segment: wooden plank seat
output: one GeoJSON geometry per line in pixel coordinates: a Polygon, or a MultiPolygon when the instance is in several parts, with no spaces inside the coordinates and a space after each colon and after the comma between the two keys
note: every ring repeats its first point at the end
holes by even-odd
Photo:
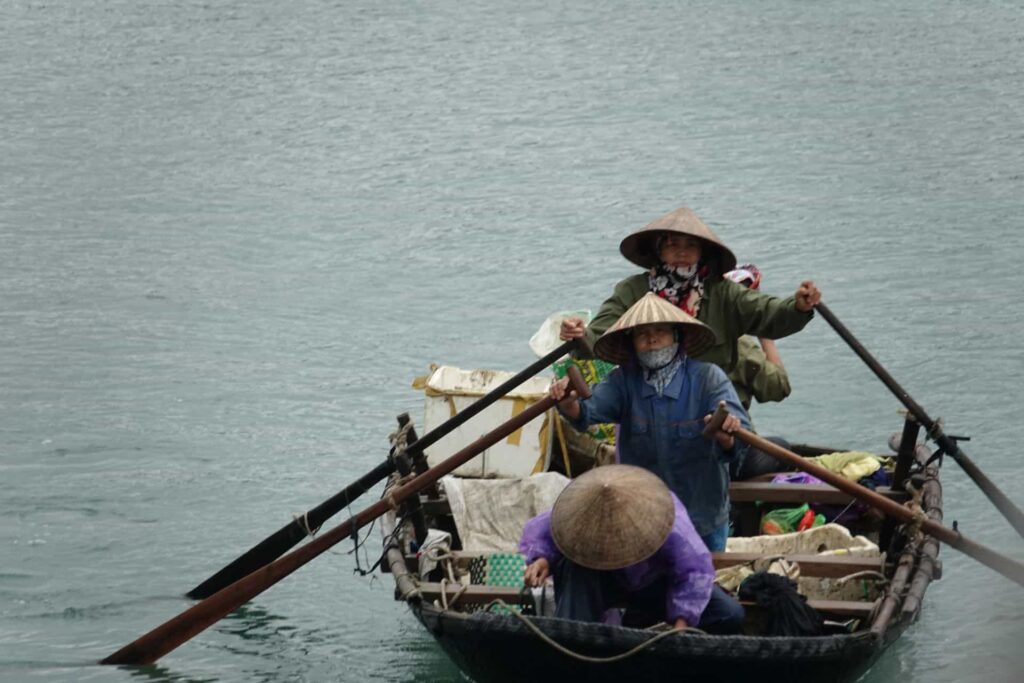
{"type": "MultiPolygon", "coordinates": [[[[861,557],[845,555],[807,555],[793,554],[784,556],[784,559],[797,564],[800,569],[801,576],[829,578],[841,578],[855,573],[867,571],[882,572],[884,568],[882,557],[861,557]]],[[[718,552],[711,555],[716,570],[741,564],[752,562],[760,558],[769,556],[762,553],[718,552]]]]}
{"type": "MultiPolygon", "coordinates": [[[[509,604],[532,604],[532,597],[530,593],[523,593],[519,588],[483,585],[476,584],[465,586],[459,584],[445,583],[444,590],[449,605],[468,604],[486,604],[496,599],[500,599],[509,604]]],[[[441,599],[443,585],[439,582],[419,582],[419,591],[423,600],[430,602],[441,599]]]]}
{"type": "MultiPolygon", "coordinates": [[[[772,483],[764,481],[742,481],[730,483],[729,490],[730,498],[733,503],[763,502],[770,503],[812,503],[845,505],[854,500],[851,496],[829,485],[772,483]]],[[[425,513],[436,517],[450,515],[450,509],[446,498],[442,497],[435,499],[421,499],[425,513]]],[[[901,503],[908,501],[908,494],[903,491],[893,490],[889,487],[879,487],[875,492],[901,503]]]]}
{"type": "MultiPolygon", "coordinates": [[[[846,619],[855,618],[863,620],[869,618],[874,608],[873,602],[808,599],[807,604],[823,615],[846,619]]],[[[754,602],[740,601],[746,610],[760,609],[754,602]]]]}
{"type": "MultiPolygon", "coordinates": [[[[730,482],[729,491],[732,503],[764,502],[769,503],[813,503],[845,505],[854,499],[849,495],[829,485],[775,483],[752,481],[730,482]]],[[[901,491],[895,491],[888,487],[879,487],[876,492],[898,502],[905,502],[909,495],[901,491]]]]}
{"type": "MultiPolygon", "coordinates": [[[[444,584],[443,589],[449,606],[487,604],[496,599],[500,599],[509,604],[532,604],[532,596],[528,593],[522,593],[518,588],[477,585],[465,586],[454,584],[444,584]]],[[[867,618],[872,611],[873,603],[867,602],[827,600],[808,600],[808,605],[824,614],[845,618],[867,618]]],[[[426,602],[442,601],[442,583],[422,582],[419,586],[420,595],[426,602]]],[[[747,608],[756,608],[755,603],[741,602],[747,608]]]]}
{"type": "MultiPolygon", "coordinates": [[[[883,562],[881,557],[860,557],[844,555],[793,555],[784,555],[784,559],[798,564],[802,576],[830,578],[839,578],[859,572],[868,571],[883,572],[883,562]]],[[[712,554],[715,570],[751,562],[763,557],[771,557],[762,553],[742,552],[718,552],[712,554]]],[[[469,562],[484,554],[453,551],[452,555],[457,567],[464,568],[469,562]]],[[[418,572],[418,563],[414,554],[407,554],[405,563],[411,572],[418,572]]]]}

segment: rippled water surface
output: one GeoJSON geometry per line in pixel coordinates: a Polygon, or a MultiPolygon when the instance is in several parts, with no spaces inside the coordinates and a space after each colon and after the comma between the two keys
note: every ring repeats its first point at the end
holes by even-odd
{"type": "MultiPolygon", "coordinates": [[[[1024,245],[1024,13],[1019,2],[517,2],[221,2],[0,0],[0,677],[15,681],[461,680],[457,671],[392,596],[388,581],[353,576],[352,546],[344,543],[161,661],[142,670],[97,667],[93,662],[186,607],[180,595],[218,566],[382,460],[397,412],[421,413],[421,399],[408,383],[432,362],[516,370],[532,359],[526,340],[553,309],[596,307],[631,267],[616,252],[623,235],[680,204],[694,207],[741,257],[763,267],[766,290],[786,295],[806,276],[818,280],[832,308],[931,414],[945,417],[949,432],[973,436],[966,449],[1011,498],[1024,504],[1020,447],[1024,310],[1019,293],[1024,245]]],[[[956,552],[944,551],[945,577],[928,591],[922,619],[874,666],[866,681],[1015,681],[1024,673],[1024,591],[956,552]]],[[[896,402],[821,319],[780,345],[796,391],[784,404],[754,408],[760,428],[801,440],[879,450],[900,424],[896,402]]],[[[1024,560],[1024,543],[956,466],[946,463],[946,516],[973,538],[1024,560]]]]}

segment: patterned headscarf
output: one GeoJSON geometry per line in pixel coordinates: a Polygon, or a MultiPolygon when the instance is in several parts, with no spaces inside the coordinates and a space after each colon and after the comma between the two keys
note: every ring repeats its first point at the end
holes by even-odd
{"type": "Polygon", "coordinates": [[[691,316],[697,317],[704,293],[705,283],[709,275],[709,267],[702,261],[690,266],[673,266],[661,263],[651,268],[649,272],[649,290],[678,307],[691,316]]]}

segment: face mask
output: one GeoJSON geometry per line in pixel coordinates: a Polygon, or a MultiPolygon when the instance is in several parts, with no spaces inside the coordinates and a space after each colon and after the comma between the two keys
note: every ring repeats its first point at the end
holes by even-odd
{"type": "Polygon", "coordinates": [[[679,342],[674,342],[666,347],[637,353],[638,360],[641,366],[648,370],[656,370],[666,366],[678,355],[679,342]]]}

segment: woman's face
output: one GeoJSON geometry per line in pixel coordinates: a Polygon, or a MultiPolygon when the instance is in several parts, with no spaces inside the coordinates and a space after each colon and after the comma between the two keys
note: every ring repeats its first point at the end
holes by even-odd
{"type": "Polygon", "coordinates": [[[688,267],[697,264],[702,254],[702,245],[700,240],[690,236],[673,233],[669,233],[660,240],[659,257],[664,264],[675,267],[683,266],[688,267]]]}
{"type": "Polygon", "coordinates": [[[632,336],[635,351],[638,353],[660,349],[670,346],[675,340],[672,326],[668,324],[651,324],[639,326],[635,329],[632,336]]]}

